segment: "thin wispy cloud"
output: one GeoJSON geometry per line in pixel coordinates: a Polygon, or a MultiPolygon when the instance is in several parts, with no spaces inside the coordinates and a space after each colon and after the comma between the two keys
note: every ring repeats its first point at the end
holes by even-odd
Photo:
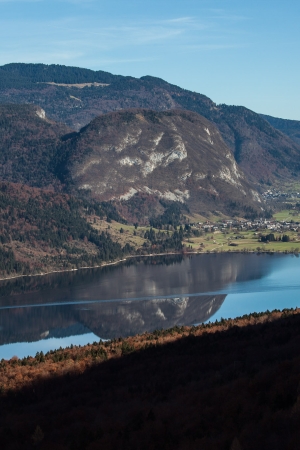
{"type": "Polygon", "coordinates": [[[209,13],[208,17],[212,19],[226,20],[235,21],[240,21],[247,20],[250,18],[249,17],[242,15],[230,13],[229,12],[223,9],[208,9],[209,13]]]}
{"type": "Polygon", "coordinates": [[[194,22],[197,19],[194,17],[177,17],[179,18],[175,18],[163,20],[161,21],[162,23],[171,24],[178,24],[178,23],[182,24],[194,22]]]}
{"type": "Polygon", "coordinates": [[[113,26],[90,25],[90,27],[83,27],[76,26],[76,18],[72,21],[70,20],[65,23],[51,24],[48,25],[50,28],[60,30],[65,34],[75,33],[77,43],[79,35],[81,42],[85,42],[86,39],[100,37],[103,39],[102,46],[108,49],[118,46],[122,47],[130,45],[131,46],[139,46],[147,44],[171,40],[185,33],[185,28],[176,26],[158,25],[151,22],[145,22],[138,26],[131,24],[118,26],[112,25],[113,26]]]}
{"type": "MultiPolygon", "coordinates": [[[[142,58],[123,58],[109,59],[103,58],[101,60],[101,64],[106,65],[125,64],[137,63],[144,62],[149,62],[157,60],[157,58],[151,57],[146,57],[142,58]]],[[[95,63],[99,63],[99,60],[90,60],[90,62],[93,66],[95,63]]]]}
{"type": "MultiPolygon", "coordinates": [[[[209,18],[186,15],[171,17],[134,20],[130,17],[124,18],[109,18],[94,17],[89,14],[78,17],[78,12],[72,9],[72,16],[68,7],[67,14],[59,19],[39,20],[0,20],[0,39],[6,44],[0,58],[0,63],[8,62],[9,54],[15,54],[14,59],[30,61],[30,56],[35,62],[50,61],[69,64],[86,64],[92,60],[101,60],[101,64],[108,66],[120,64],[136,64],[168,57],[172,53],[178,55],[188,52],[225,50],[239,48],[242,44],[233,36],[226,36],[226,28],[218,21],[213,21],[209,18]],[[14,37],[22,26],[22,40],[17,42],[14,37]]],[[[55,0],[62,3],[73,2],[80,3],[79,0],[55,0]]],[[[215,14],[221,16],[221,10],[215,14]]]]}
{"type": "Polygon", "coordinates": [[[84,56],[84,53],[76,51],[69,51],[65,50],[59,51],[50,51],[46,52],[41,48],[33,51],[29,49],[26,51],[18,51],[16,48],[13,59],[11,57],[11,52],[4,52],[1,56],[0,64],[4,64],[10,62],[39,63],[43,63],[52,61],[59,63],[71,61],[78,60],[84,56]]]}
{"type": "Polygon", "coordinates": [[[195,51],[200,50],[208,51],[215,50],[237,49],[248,47],[250,46],[246,44],[196,44],[194,45],[188,45],[182,46],[182,49],[187,50],[195,51]]]}
{"type": "MultiPolygon", "coordinates": [[[[83,5],[87,3],[93,3],[96,1],[94,0],[52,0],[53,4],[54,2],[61,3],[66,3],[81,4],[83,5]]],[[[46,3],[50,0],[0,0],[0,3],[27,3],[42,2],[46,3]]]]}
{"type": "Polygon", "coordinates": [[[44,0],[0,0],[0,3],[32,3],[41,2],[44,0]]]}

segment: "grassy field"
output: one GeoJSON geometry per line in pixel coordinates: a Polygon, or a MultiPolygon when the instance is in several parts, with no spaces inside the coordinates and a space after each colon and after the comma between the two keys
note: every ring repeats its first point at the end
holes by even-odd
{"type": "Polygon", "coordinates": [[[199,222],[204,223],[207,221],[213,222],[214,223],[226,220],[230,220],[231,218],[221,213],[217,215],[215,214],[208,213],[207,215],[203,215],[197,214],[196,213],[192,215],[190,214],[184,214],[184,216],[188,218],[190,222],[194,223],[195,222],[199,222]]]}
{"type": "MultiPolygon", "coordinates": [[[[123,246],[128,243],[136,249],[142,247],[144,242],[148,242],[147,239],[144,239],[144,235],[147,230],[150,230],[150,226],[146,227],[137,227],[137,229],[132,225],[128,225],[119,223],[115,221],[108,223],[103,220],[97,220],[95,224],[91,218],[91,225],[96,229],[103,231],[108,232],[113,240],[123,246]],[[120,231],[122,228],[123,232],[120,231]]],[[[154,228],[155,232],[159,232],[159,230],[154,228]]]]}
{"type": "Polygon", "coordinates": [[[299,210],[289,210],[285,209],[287,210],[282,210],[274,214],[273,213],[273,218],[278,221],[285,221],[289,222],[292,220],[295,222],[300,221],[300,214],[299,210]]]}
{"type": "MultiPolygon", "coordinates": [[[[212,232],[206,233],[199,237],[184,238],[183,243],[188,250],[203,252],[229,252],[246,251],[295,252],[300,251],[300,236],[294,232],[285,232],[290,238],[290,242],[275,242],[265,243],[259,242],[259,235],[253,231],[238,232],[230,231],[223,233],[218,231],[213,233],[212,232]]],[[[136,249],[141,248],[144,242],[148,241],[144,237],[145,231],[150,229],[150,227],[139,227],[136,229],[131,225],[126,225],[113,221],[110,224],[103,220],[99,220],[95,223],[92,223],[93,227],[99,230],[104,231],[109,233],[114,241],[119,242],[123,247],[127,242],[136,249]],[[123,233],[119,232],[123,228],[123,233]]],[[[274,236],[280,236],[276,232],[274,236]]],[[[264,234],[268,233],[267,229],[264,234]]],[[[155,229],[156,232],[160,231],[155,229]]]]}
{"type": "Polygon", "coordinates": [[[146,228],[140,226],[136,231],[134,226],[127,225],[123,224],[113,221],[110,224],[103,220],[97,220],[96,223],[91,223],[94,228],[101,231],[108,232],[113,240],[123,246],[128,243],[136,249],[141,247],[146,240],[143,238],[146,228]],[[123,233],[120,232],[121,229],[123,229],[123,233]]]}
{"type": "MultiPolygon", "coordinates": [[[[202,251],[206,252],[211,251],[217,252],[242,251],[264,251],[276,252],[278,251],[282,252],[289,251],[287,252],[300,251],[300,238],[296,232],[285,232],[290,238],[290,242],[283,242],[279,241],[277,242],[263,243],[258,241],[259,237],[252,231],[239,232],[241,233],[230,232],[226,234],[220,232],[208,233],[200,237],[193,237],[189,239],[184,239],[183,243],[194,250],[202,251]]],[[[275,232],[275,236],[279,236],[279,234],[275,232]]]]}

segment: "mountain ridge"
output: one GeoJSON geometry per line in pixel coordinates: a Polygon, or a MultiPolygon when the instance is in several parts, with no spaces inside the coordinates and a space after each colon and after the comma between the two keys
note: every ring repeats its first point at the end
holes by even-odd
{"type": "Polygon", "coordinates": [[[191,210],[222,210],[226,212],[233,207],[229,205],[235,202],[234,212],[239,214],[246,211],[249,207],[253,214],[261,200],[254,185],[248,183],[244,175],[239,169],[231,152],[224,142],[217,128],[205,118],[194,112],[174,109],[162,112],[145,109],[131,109],[108,113],[97,117],[77,133],[63,125],[48,119],[44,110],[34,105],[0,105],[0,180],[4,182],[24,183],[29,186],[49,189],[55,192],[68,192],[75,196],[81,195],[93,197],[99,201],[125,202],[138,193],[155,198],[156,205],[153,211],[162,212],[162,207],[158,202],[158,198],[188,204],[191,210]],[[99,183],[104,186],[108,183],[110,188],[100,190],[99,183]],[[79,171],[86,174],[78,178],[79,171]],[[84,169],[86,164],[90,166],[89,170],[84,169]]]}
{"type": "Polygon", "coordinates": [[[271,116],[262,114],[260,114],[261,117],[272,125],[272,126],[288,136],[295,142],[300,145],[300,121],[296,120],[284,119],[271,116]]]}
{"type": "Polygon", "coordinates": [[[300,175],[300,166],[298,162],[300,151],[300,144],[292,137],[279,131],[260,115],[243,107],[223,105],[217,105],[205,95],[183,89],[159,78],[148,76],[137,78],[110,74],[106,72],[55,65],[9,64],[0,68],[0,103],[35,103],[45,110],[48,117],[52,120],[65,123],[69,127],[78,131],[97,116],[114,111],[135,108],[144,108],[160,111],[172,109],[184,109],[196,112],[212,122],[217,126],[224,140],[231,150],[239,164],[249,179],[262,189],[276,183],[281,184],[289,180],[297,180],[300,175]],[[107,86],[87,86],[80,89],[74,86],[63,86],[46,84],[55,80],[60,83],[92,82],[107,83],[107,86]],[[11,75],[11,87],[4,85],[11,75]],[[22,79],[25,84],[21,86],[22,79]]]}

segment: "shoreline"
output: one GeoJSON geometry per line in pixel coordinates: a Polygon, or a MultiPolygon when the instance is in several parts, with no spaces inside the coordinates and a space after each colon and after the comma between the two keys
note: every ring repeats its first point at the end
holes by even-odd
{"type": "Polygon", "coordinates": [[[76,272],[77,271],[87,269],[93,269],[100,268],[112,265],[116,265],[126,261],[129,259],[144,257],[166,256],[171,255],[180,255],[184,256],[202,254],[235,254],[240,253],[247,254],[251,254],[255,253],[259,255],[262,254],[278,254],[295,255],[299,255],[299,253],[278,250],[276,251],[257,251],[253,250],[245,251],[232,250],[224,251],[218,251],[213,250],[209,251],[201,251],[177,252],[153,253],[145,255],[130,255],[122,259],[93,266],[86,266],[72,269],[54,270],[47,272],[33,274],[23,275],[25,274],[2,277],[0,275],[0,282],[2,281],[13,280],[19,278],[39,277],[53,274],[58,273],[76,272]]]}
{"type": "MultiPolygon", "coordinates": [[[[34,277],[50,275],[56,273],[74,272],[77,271],[81,270],[88,269],[100,268],[112,265],[116,265],[122,262],[124,262],[131,258],[161,256],[174,255],[178,254],[179,255],[183,253],[179,252],[167,252],[169,253],[164,253],[144,255],[130,255],[125,258],[118,260],[101,264],[102,265],[89,266],[85,266],[77,268],[71,269],[56,270],[52,270],[48,272],[44,272],[40,273],[24,275],[24,274],[5,277],[0,277],[0,281],[11,280],[24,277],[34,277]]],[[[196,254],[201,252],[193,252],[193,254],[196,254]]],[[[191,252],[188,253],[191,254],[191,252]]]]}

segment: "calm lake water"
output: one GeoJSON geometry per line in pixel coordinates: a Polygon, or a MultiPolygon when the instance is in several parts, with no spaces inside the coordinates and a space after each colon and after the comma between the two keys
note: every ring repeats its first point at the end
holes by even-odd
{"type": "Polygon", "coordinates": [[[51,275],[19,278],[0,282],[0,358],[8,359],[15,355],[21,357],[71,345],[83,345],[90,342],[137,334],[160,328],[169,328],[175,325],[189,325],[247,314],[251,312],[295,307],[300,305],[300,258],[291,255],[243,254],[208,254],[188,257],[174,256],[133,259],[117,266],[108,266],[101,269],[90,269],[51,275]]]}

